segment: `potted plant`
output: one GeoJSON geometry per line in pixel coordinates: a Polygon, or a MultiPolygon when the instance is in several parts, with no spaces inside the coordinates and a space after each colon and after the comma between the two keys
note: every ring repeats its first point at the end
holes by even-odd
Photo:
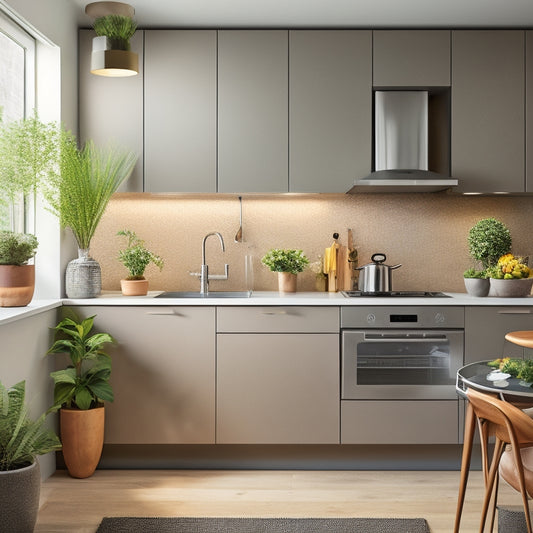
{"type": "Polygon", "coordinates": [[[143,240],[139,239],[135,232],[128,230],[120,230],[117,235],[127,237],[127,245],[125,249],[119,251],[118,260],[125,266],[130,275],[125,279],[121,279],[121,289],[123,294],[127,296],[139,296],[146,295],[148,291],[148,280],[145,279],[144,273],[147,266],[152,263],[161,270],[164,263],[162,258],[148,250],[145,246],[143,240]]]}
{"type": "Polygon", "coordinates": [[[73,136],[63,131],[61,143],[60,175],[49,181],[45,194],[52,211],[58,216],[61,226],[72,230],[78,246],[78,258],[71,261],[66,268],[66,295],[72,298],[93,298],[101,292],[101,274],[100,265],[90,257],[89,248],[97,227],[112,195],[130,175],[138,157],[132,153],[113,146],[103,149],[96,148],[92,141],[88,141],[80,151],[73,136]]]}
{"type": "Polygon", "coordinates": [[[499,258],[510,251],[512,243],[510,232],[506,226],[500,221],[493,218],[487,218],[479,221],[469,230],[468,239],[468,245],[470,254],[475,261],[481,263],[482,269],[471,268],[465,271],[463,276],[467,292],[475,296],[485,296],[489,294],[490,286],[487,273],[487,269],[496,265],[499,258]]]}
{"type": "Polygon", "coordinates": [[[39,464],[35,457],[60,449],[61,445],[56,433],[44,426],[46,414],[42,414],[37,420],[31,420],[25,401],[25,382],[21,381],[8,389],[0,382],[0,507],[2,511],[2,531],[33,531],[38,514],[41,478],[39,464]]]}
{"type": "Polygon", "coordinates": [[[464,279],[465,286],[467,293],[477,297],[483,297],[488,295],[490,287],[490,283],[488,278],[486,270],[477,270],[473,267],[466,270],[463,275],[464,279]]]}
{"type": "Polygon", "coordinates": [[[63,456],[70,475],[76,478],[86,478],[93,474],[100,459],[103,446],[105,409],[103,401],[114,401],[113,391],[109,381],[111,373],[111,358],[104,350],[104,345],[116,342],[108,333],[91,334],[95,316],[91,316],[81,321],[68,317],[59,322],[55,328],[55,339],[47,354],[67,353],[71,364],[65,369],[50,373],[54,383],[54,409],[59,409],[60,417],[60,434],[63,447],[63,456]]]}
{"type": "Polygon", "coordinates": [[[283,293],[288,292],[296,292],[297,282],[297,274],[303,271],[309,263],[308,259],[304,254],[302,250],[288,249],[271,249],[261,260],[264,265],[274,272],[278,272],[278,281],[279,291],[283,293]]]}
{"type": "Polygon", "coordinates": [[[17,233],[9,231],[0,231],[0,307],[10,307],[25,306],[32,300],[35,284],[35,265],[26,263],[35,255],[38,244],[37,238],[33,234],[17,233]]]}
{"type": "Polygon", "coordinates": [[[135,20],[127,16],[116,14],[110,14],[95,19],[93,23],[93,27],[97,36],[109,39],[109,48],[114,50],[131,51],[130,40],[134,35],[137,28],[137,24],[135,20]]]}
{"type": "Polygon", "coordinates": [[[513,254],[509,253],[500,257],[496,265],[488,269],[487,273],[490,279],[490,295],[500,297],[522,297],[530,294],[533,283],[533,270],[527,266],[527,259],[516,257],[513,254]]]}

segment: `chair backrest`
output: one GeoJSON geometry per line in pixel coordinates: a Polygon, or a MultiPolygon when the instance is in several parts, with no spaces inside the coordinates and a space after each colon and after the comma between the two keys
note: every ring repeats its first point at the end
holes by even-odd
{"type": "Polygon", "coordinates": [[[507,402],[501,400],[491,395],[480,392],[471,388],[467,390],[467,396],[477,417],[488,421],[492,423],[497,437],[504,442],[510,443],[514,440],[513,433],[517,441],[516,443],[521,447],[533,445],[533,419],[517,407],[507,402]]]}

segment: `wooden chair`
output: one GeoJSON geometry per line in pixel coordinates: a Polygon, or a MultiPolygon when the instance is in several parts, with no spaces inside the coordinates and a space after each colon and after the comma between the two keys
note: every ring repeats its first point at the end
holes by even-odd
{"type": "Polygon", "coordinates": [[[533,494],[533,476],[528,476],[529,486],[526,482],[522,455],[529,457],[530,451],[521,450],[533,446],[533,420],[516,406],[492,396],[469,388],[466,393],[471,406],[480,426],[482,457],[485,485],[485,491],[479,532],[483,533],[485,526],[487,514],[491,498],[494,492],[493,511],[491,526],[492,532],[497,495],[497,474],[502,460],[502,477],[512,486],[521,492],[528,533],[533,533],[529,511],[528,498],[528,493],[533,494]],[[488,451],[489,434],[495,434],[494,450],[490,462],[488,451]],[[510,447],[504,452],[504,448],[506,444],[510,447]]]}

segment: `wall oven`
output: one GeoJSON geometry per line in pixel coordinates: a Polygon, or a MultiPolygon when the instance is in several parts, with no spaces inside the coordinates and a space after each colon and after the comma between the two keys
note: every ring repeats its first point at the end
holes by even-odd
{"type": "Polygon", "coordinates": [[[444,306],[440,307],[432,306],[411,307],[407,306],[359,306],[341,308],[342,348],[342,400],[359,399],[405,400],[418,399],[456,399],[455,382],[457,370],[463,366],[464,354],[464,311],[462,307],[444,306]]]}

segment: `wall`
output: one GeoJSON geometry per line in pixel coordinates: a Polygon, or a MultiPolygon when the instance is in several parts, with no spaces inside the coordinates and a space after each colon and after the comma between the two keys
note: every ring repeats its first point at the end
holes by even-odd
{"type": "MultiPolygon", "coordinates": [[[[239,225],[239,203],[237,197],[228,195],[181,196],[118,194],[110,203],[94,238],[91,249],[92,255],[102,265],[103,290],[120,290],[120,277],[125,277],[126,271],[116,258],[118,249],[124,244],[123,238],[115,236],[117,231],[126,228],[136,231],[152,251],[162,256],[166,264],[161,273],[151,264],[146,273],[151,282],[150,290],[198,290],[200,283],[186,272],[200,270],[202,237],[212,231],[222,232],[226,245],[226,253],[222,253],[217,239],[208,239],[206,257],[212,274],[222,273],[224,261],[230,265],[230,280],[211,282],[211,290],[236,290],[244,288],[244,255],[253,254],[255,264],[255,290],[277,290],[277,277],[259,262],[265,252],[274,247],[303,249],[312,262],[331,244],[333,232],[338,232],[346,244],[346,228],[352,228],[362,264],[368,263],[373,252],[384,252],[387,256],[387,265],[401,263],[403,267],[393,272],[393,288],[397,290],[423,290],[465,292],[462,276],[463,270],[474,265],[468,254],[467,237],[469,229],[481,218],[492,217],[500,219],[510,228],[513,239],[513,252],[533,255],[533,237],[530,224],[533,212],[533,197],[475,197],[435,193],[437,194],[314,195],[244,196],[243,201],[243,244],[234,244],[234,237],[239,225]]],[[[299,275],[298,290],[315,290],[315,280],[311,271],[299,275]]]]}

